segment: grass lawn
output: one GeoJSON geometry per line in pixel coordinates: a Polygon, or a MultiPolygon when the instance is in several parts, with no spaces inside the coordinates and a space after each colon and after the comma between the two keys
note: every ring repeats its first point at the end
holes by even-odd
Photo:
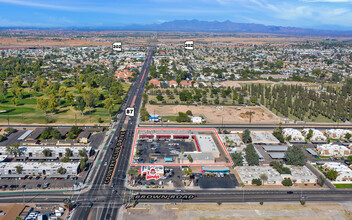
{"type": "Polygon", "coordinates": [[[177,116],[159,116],[164,120],[174,121],[175,123],[177,116]]]}
{"type": "MultiPolygon", "coordinates": [[[[73,124],[76,122],[79,124],[98,124],[99,118],[105,123],[110,123],[110,117],[109,113],[107,109],[103,108],[103,104],[100,99],[96,108],[86,108],[83,114],[79,111],[77,111],[71,106],[65,102],[63,98],[59,101],[60,104],[55,114],[53,113],[49,113],[48,112],[46,116],[43,111],[37,108],[36,103],[36,98],[35,98],[38,94],[33,93],[29,94],[27,91],[25,98],[19,100],[19,104],[16,106],[11,102],[12,96],[10,92],[4,99],[3,103],[0,103],[0,111],[7,111],[0,114],[0,123],[8,124],[47,124],[47,118],[49,118],[52,123],[65,124],[73,124]]],[[[122,84],[125,92],[124,96],[126,95],[129,88],[131,84],[122,84]]],[[[76,96],[75,92],[78,90],[72,87],[67,90],[71,92],[76,96]]],[[[114,111],[117,111],[121,105],[115,103],[114,106],[114,111]]],[[[107,95],[107,92],[102,92],[101,88],[97,90],[107,95]]]]}
{"type": "Polygon", "coordinates": [[[334,184],[336,188],[352,188],[352,184],[334,184]]]}

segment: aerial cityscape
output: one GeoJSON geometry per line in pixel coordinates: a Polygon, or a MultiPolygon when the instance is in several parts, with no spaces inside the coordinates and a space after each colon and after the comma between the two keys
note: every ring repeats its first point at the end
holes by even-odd
{"type": "Polygon", "coordinates": [[[348,0],[279,0],[163,1],[156,0],[136,1],[89,0],[85,1],[0,0],[0,220],[83,220],[230,219],[352,219],[352,23],[352,2],[348,0]]]}

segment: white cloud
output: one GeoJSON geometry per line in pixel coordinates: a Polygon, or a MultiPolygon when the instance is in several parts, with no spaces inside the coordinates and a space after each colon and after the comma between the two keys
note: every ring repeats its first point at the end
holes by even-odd
{"type": "Polygon", "coordinates": [[[334,3],[346,3],[351,2],[352,4],[352,0],[301,0],[299,1],[306,2],[319,2],[334,3]]]}

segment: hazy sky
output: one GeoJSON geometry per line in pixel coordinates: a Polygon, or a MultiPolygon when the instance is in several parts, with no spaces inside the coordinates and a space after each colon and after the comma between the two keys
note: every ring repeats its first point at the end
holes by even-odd
{"type": "Polygon", "coordinates": [[[322,29],[352,30],[352,0],[0,0],[0,26],[24,26],[47,27],[60,27],[105,26],[120,26],[130,24],[146,24],[159,23],[167,21],[186,19],[194,19],[210,21],[216,20],[220,21],[229,20],[234,22],[253,23],[272,25],[303,27],[322,29]]]}

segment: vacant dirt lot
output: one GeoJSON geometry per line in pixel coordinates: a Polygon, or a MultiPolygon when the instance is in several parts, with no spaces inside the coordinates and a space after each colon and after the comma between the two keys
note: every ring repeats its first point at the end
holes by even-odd
{"type": "Polygon", "coordinates": [[[187,110],[191,110],[194,116],[202,116],[206,119],[208,123],[222,123],[223,119],[224,124],[241,123],[249,123],[250,116],[250,112],[252,112],[251,123],[278,123],[280,119],[261,107],[256,106],[254,107],[248,107],[226,106],[205,106],[183,105],[153,105],[147,104],[146,106],[148,113],[155,113],[161,116],[174,116],[178,115],[178,112],[186,112],[187,110]]]}
{"type": "Polygon", "coordinates": [[[215,203],[213,204],[192,204],[164,205],[140,204],[134,209],[122,210],[123,216],[121,219],[127,220],[132,219],[136,220],[163,219],[182,219],[197,220],[206,219],[211,220],[250,219],[300,219],[309,220],[314,219],[318,220],[325,219],[351,219],[352,208],[351,203],[308,203],[304,206],[300,205],[297,201],[297,203],[264,203],[264,205],[259,205],[259,203],[235,204],[223,204],[219,206],[215,203]]]}

